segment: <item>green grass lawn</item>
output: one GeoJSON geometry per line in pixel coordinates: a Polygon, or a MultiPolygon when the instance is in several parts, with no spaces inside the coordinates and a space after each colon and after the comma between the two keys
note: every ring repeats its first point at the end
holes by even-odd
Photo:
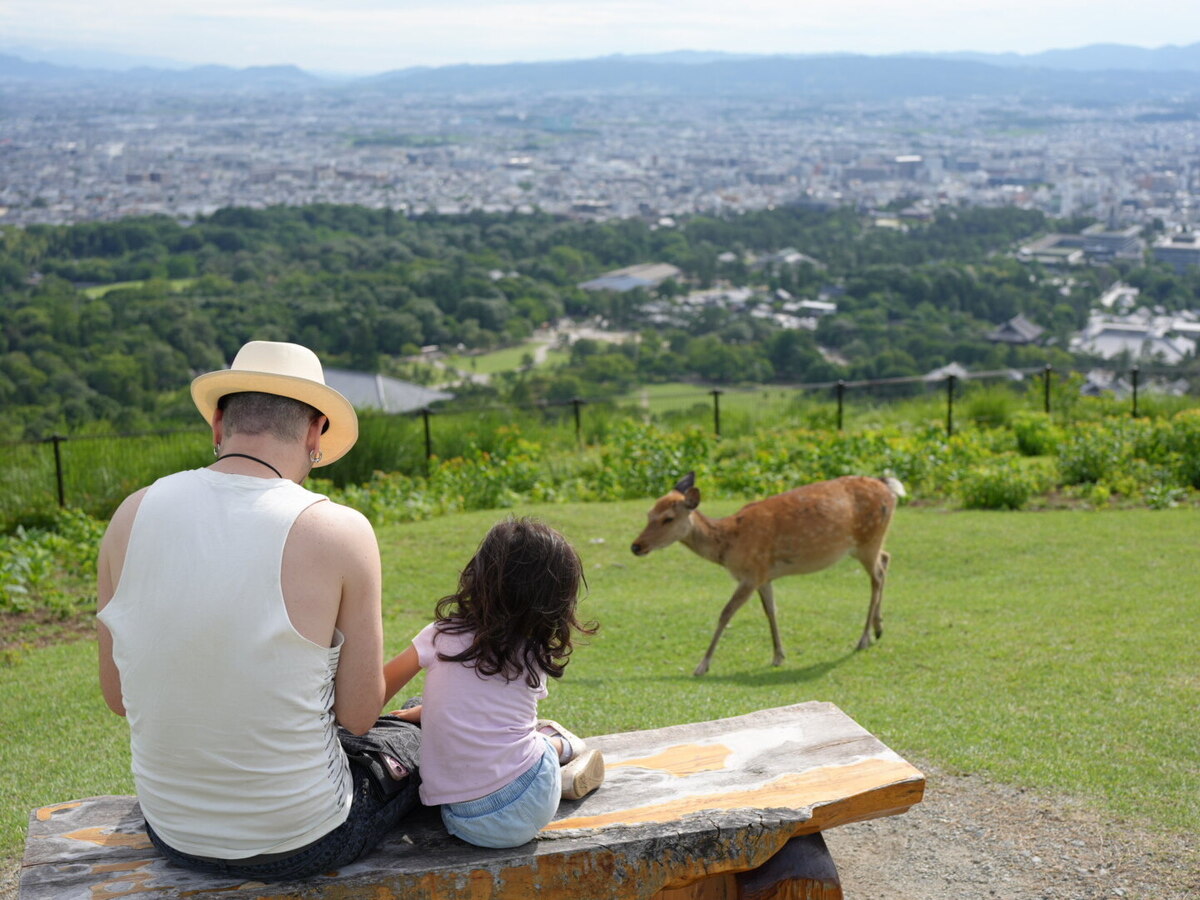
{"type": "MultiPolygon", "coordinates": [[[[742,433],[782,420],[832,428],[836,422],[836,394],[833,388],[807,389],[773,385],[746,387],[722,387],[718,400],[723,434],[742,433]]],[[[844,398],[843,421],[847,427],[877,427],[888,424],[934,421],[944,421],[946,413],[945,399],[940,392],[931,389],[903,404],[877,403],[850,390],[844,398]],[[895,411],[898,406],[905,410],[905,416],[898,416],[895,411]]],[[[640,386],[616,399],[617,404],[636,406],[654,415],[675,414],[691,414],[697,423],[711,428],[713,422],[713,386],[678,382],[640,386]]]]}
{"type": "MultiPolygon", "coordinates": [[[[1178,831],[1200,830],[1199,722],[1200,672],[1189,629],[1195,624],[1200,568],[1195,563],[1200,512],[1193,510],[1096,512],[978,513],[902,508],[887,545],[893,556],[884,607],[885,638],[866,652],[853,651],[866,615],[869,583],[853,560],[814,575],[782,579],[775,589],[787,660],[773,669],[768,630],[758,602],[752,599],[728,628],[706,677],[691,676],[733,585],[724,571],[677,546],[637,559],[628,548],[643,523],[648,502],[538,507],[533,511],[565,531],[582,553],[590,589],[581,609],[603,627],[577,654],[541,710],[584,735],[663,726],[810,700],[832,701],[902,755],[1042,791],[1070,793],[1116,817],[1178,831]]],[[[0,856],[19,856],[30,808],[95,794],[130,792],[126,725],[105,709],[95,680],[95,646],[89,642],[32,650],[0,670],[0,712],[5,748],[0,769],[3,810],[0,856]]],[[[384,561],[387,650],[395,654],[429,618],[436,600],[453,589],[458,571],[499,512],[483,512],[379,529],[384,561]]],[[[731,512],[738,504],[705,502],[710,515],[731,512]]]]}
{"type": "MultiPolygon", "coordinates": [[[[527,342],[520,345],[477,355],[451,355],[446,357],[445,361],[448,365],[465,372],[476,374],[493,374],[521,369],[525,356],[535,356],[535,351],[539,345],[535,342],[527,342]]],[[[565,359],[566,353],[559,349],[550,349],[547,361],[552,361],[565,359]]]]}
{"type": "MultiPolygon", "coordinates": [[[[146,282],[139,280],[100,285],[88,288],[82,292],[90,299],[96,299],[116,290],[142,287],[146,282]]],[[[182,291],[195,282],[197,278],[182,278],[180,279],[166,279],[169,289],[174,292],[182,291]]]]}

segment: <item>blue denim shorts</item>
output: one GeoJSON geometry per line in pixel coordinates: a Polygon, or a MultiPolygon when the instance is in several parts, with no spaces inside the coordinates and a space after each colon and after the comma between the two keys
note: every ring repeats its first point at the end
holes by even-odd
{"type": "Polygon", "coordinates": [[[547,746],[541,758],[509,784],[482,798],[440,806],[442,819],[451,834],[474,845],[493,848],[516,847],[533,839],[541,828],[550,822],[558,808],[561,792],[561,771],[557,751],[547,736],[542,735],[547,746]]]}

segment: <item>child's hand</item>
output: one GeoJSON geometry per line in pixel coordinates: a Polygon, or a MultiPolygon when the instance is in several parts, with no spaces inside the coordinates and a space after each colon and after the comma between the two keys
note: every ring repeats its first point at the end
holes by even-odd
{"type": "Polygon", "coordinates": [[[404,709],[396,709],[389,714],[408,722],[419,724],[421,721],[422,704],[404,709]]]}

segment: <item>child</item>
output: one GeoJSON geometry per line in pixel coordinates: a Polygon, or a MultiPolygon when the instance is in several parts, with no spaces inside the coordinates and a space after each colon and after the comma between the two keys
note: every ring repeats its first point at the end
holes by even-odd
{"type": "Polygon", "coordinates": [[[547,696],[546,677],[561,677],[573,648],[572,631],[595,634],[596,625],[581,625],[575,614],[579,587],[584,581],[579,555],[559,532],[535,520],[510,518],[493,526],[460,576],[457,592],[438,601],[435,621],[423,629],[404,652],[384,665],[388,697],[395,695],[422,667],[426,672],[422,703],[394,714],[422,724],[421,799],[427,805],[441,805],[442,818],[451,834],[484,847],[515,847],[532,839],[553,817],[560,799],[580,799],[603,783],[604,764],[601,754],[553,721],[537,719],[537,699],[547,696]]]}

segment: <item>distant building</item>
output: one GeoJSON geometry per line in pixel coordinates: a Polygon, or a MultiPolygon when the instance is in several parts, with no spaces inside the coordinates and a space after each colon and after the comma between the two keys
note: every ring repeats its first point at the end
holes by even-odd
{"type": "Polygon", "coordinates": [[[812,257],[794,248],[788,247],[772,253],[765,254],[757,260],[759,268],[767,264],[773,264],[797,266],[803,264],[807,264],[820,269],[825,268],[824,264],[812,257]]]}
{"type": "Polygon", "coordinates": [[[401,413],[420,409],[438,401],[452,399],[453,394],[382,375],[326,368],[324,372],[327,384],[346,397],[356,409],[376,409],[386,413],[401,413]]]}
{"type": "Polygon", "coordinates": [[[1060,234],[1050,234],[1020,248],[1017,254],[1019,259],[1051,267],[1067,267],[1080,265],[1086,260],[1081,241],[1077,236],[1060,234]]]}
{"type": "Polygon", "coordinates": [[[1137,306],[1140,289],[1117,281],[1101,295],[1097,302],[1098,306],[1122,312],[1128,311],[1137,306]]]}
{"type": "Polygon", "coordinates": [[[1090,261],[1101,262],[1108,262],[1118,259],[1141,260],[1146,246],[1140,237],[1141,227],[1135,224],[1121,229],[1112,229],[1100,224],[1095,224],[1084,229],[1080,235],[1083,240],[1083,251],[1090,261]]]}
{"type": "Polygon", "coordinates": [[[1077,234],[1050,234],[1020,248],[1017,255],[1019,259],[1038,262],[1050,266],[1068,266],[1077,265],[1085,261],[1100,263],[1111,262],[1118,259],[1141,260],[1145,246],[1140,236],[1140,226],[1132,226],[1122,229],[1110,229],[1101,225],[1092,225],[1077,234]]]}
{"type": "Polygon", "coordinates": [[[1196,341],[1183,335],[1188,323],[1178,322],[1174,317],[1141,315],[1113,316],[1098,314],[1090,317],[1086,328],[1071,339],[1070,350],[1110,359],[1126,354],[1133,361],[1159,360],[1167,364],[1177,364],[1196,351],[1196,341]]]}
{"type": "Polygon", "coordinates": [[[578,287],[585,290],[625,292],[639,288],[652,289],[668,279],[680,278],[682,271],[674,265],[659,263],[650,263],[631,266],[608,272],[598,278],[578,284],[578,287]]]}
{"type": "Polygon", "coordinates": [[[1031,322],[1022,315],[1018,314],[992,331],[987,336],[988,341],[1021,345],[1034,344],[1044,332],[1043,328],[1031,322]]]}
{"type": "Polygon", "coordinates": [[[909,154],[895,157],[894,162],[897,174],[900,178],[912,180],[917,178],[924,168],[924,159],[921,155],[909,154]]]}
{"type": "MultiPolygon", "coordinates": [[[[1083,396],[1100,396],[1111,394],[1120,399],[1130,396],[1133,389],[1131,380],[1126,373],[1119,373],[1103,370],[1093,370],[1085,375],[1085,380],[1079,391],[1083,396]]],[[[1165,379],[1151,378],[1143,380],[1140,384],[1140,390],[1147,393],[1163,394],[1173,396],[1186,396],[1189,385],[1187,379],[1165,379]]]]}
{"type": "Polygon", "coordinates": [[[1183,274],[1192,266],[1200,267],[1200,232],[1181,232],[1160,238],[1153,246],[1154,259],[1170,264],[1178,274],[1183,274]]]}
{"type": "MultiPolygon", "coordinates": [[[[824,301],[802,300],[795,304],[795,311],[802,315],[818,317],[822,317],[832,315],[836,313],[838,308],[836,303],[824,301]]],[[[789,312],[788,304],[785,304],[784,309],[789,312]]]]}

